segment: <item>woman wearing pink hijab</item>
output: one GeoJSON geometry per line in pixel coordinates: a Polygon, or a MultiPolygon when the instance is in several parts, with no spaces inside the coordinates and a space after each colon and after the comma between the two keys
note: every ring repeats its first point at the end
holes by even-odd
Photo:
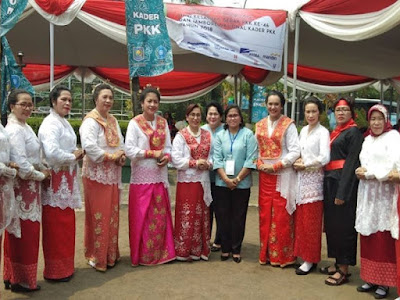
{"type": "Polygon", "coordinates": [[[399,225],[398,216],[396,206],[398,195],[396,184],[390,180],[390,175],[399,159],[400,135],[397,131],[393,130],[388,119],[388,112],[383,105],[378,104],[371,107],[368,113],[369,128],[360,153],[360,167],[356,169],[356,174],[359,179],[355,228],[360,234],[361,253],[361,266],[360,275],[365,283],[356,289],[360,292],[374,291],[376,299],[386,298],[390,286],[396,286],[396,262],[395,239],[398,239],[399,225]]]}

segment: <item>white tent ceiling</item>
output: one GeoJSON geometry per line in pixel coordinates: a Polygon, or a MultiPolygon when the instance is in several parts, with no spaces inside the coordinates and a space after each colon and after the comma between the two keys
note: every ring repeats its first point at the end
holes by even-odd
{"type": "MultiPolygon", "coordinates": [[[[389,31],[375,37],[360,41],[349,42],[336,39],[327,36],[314,29],[305,22],[301,20],[298,64],[312,67],[381,79],[393,78],[400,75],[400,30],[400,26],[395,27],[389,31]]],[[[69,26],[55,26],[55,64],[63,64],[81,66],[127,67],[127,56],[126,45],[115,41],[84,23],[76,17],[69,26]]],[[[7,35],[10,45],[14,51],[23,51],[25,55],[25,61],[31,63],[48,64],[50,60],[49,49],[49,23],[41,16],[36,11],[18,23],[7,35]]],[[[193,53],[189,53],[173,45],[174,54],[175,71],[213,72],[228,74],[237,74],[244,66],[193,53]]],[[[294,11],[310,0],[261,1],[253,0],[241,0],[229,1],[230,5],[223,0],[214,0],[215,5],[224,4],[228,6],[243,6],[245,1],[247,8],[285,8],[293,20],[294,11]]],[[[293,62],[294,34],[292,31],[289,38],[289,62],[293,62]]]]}

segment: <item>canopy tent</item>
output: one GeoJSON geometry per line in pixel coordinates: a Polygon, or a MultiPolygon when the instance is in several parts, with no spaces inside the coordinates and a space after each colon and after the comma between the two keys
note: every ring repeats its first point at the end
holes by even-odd
{"type": "MultiPolygon", "coordinates": [[[[272,1],[240,0],[232,1],[214,0],[214,5],[232,6],[233,1],[239,6],[246,1],[246,8],[282,9],[287,11],[293,25],[297,11],[305,22],[301,22],[300,27],[298,83],[306,89],[322,90],[326,87],[333,92],[335,85],[338,89],[355,90],[381,79],[392,79],[398,89],[400,62],[397,58],[400,54],[399,39],[400,1],[388,0],[379,1],[335,0],[302,0],[272,1]],[[344,76],[340,83],[330,79],[326,82],[320,82],[321,75],[318,70],[324,73],[328,72],[331,76],[344,76]],[[304,74],[313,70],[313,76],[304,74]]],[[[122,69],[127,67],[124,6],[124,2],[104,0],[62,0],[56,1],[28,0],[35,7],[29,6],[20,21],[7,35],[12,48],[24,51],[26,63],[49,64],[49,35],[49,20],[57,24],[68,24],[68,26],[55,26],[55,64],[90,67],[91,71],[121,87],[127,88],[129,80],[122,69]],[[121,78],[113,80],[110,74],[118,72],[121,78]]],[[[250,82],[262,84],[274,82],[281,77],[281,73],[270,72],[204,56],[181,49],[173,44],[175,71],[183,72],[219,73],[204,75],[203,79],[211,86],[224,78],[220,74],[241,74],[250,82]]],[[[179,73],[175,80],[172,72],[169,82],[176,86],[183,84],[182,78],[189,79],[197,74],[179,73]]],[[[290,33],[289,61],[293,61],[293,49],[294,34],[290,33]]],[[[200,84],[199,89],[204,92],[208,88],[200,84]]],[[[181,96],[171,91],[171,96],[181,96]]],[[[159,78],[160,84],[165,81],[159,78]]]]}

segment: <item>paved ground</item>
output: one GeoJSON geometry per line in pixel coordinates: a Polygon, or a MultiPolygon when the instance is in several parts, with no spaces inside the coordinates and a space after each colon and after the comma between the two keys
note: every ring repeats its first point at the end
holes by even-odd
{"type": "MultiPolygon", "coordinates": [[[[218,253],[212,253],[209,262],[204,261],[191,263],[173,262],[165,265],[150,267],[139,266],[134,268],[130,266],[128,236],[128,230],[126,196],[125,191],[120,217],[120,235],[119,244],[122,258],[119,264],[105,273],[98,272],[89,267],[86,263],[83,256],[83,242],[84,214],[81,210],[77,212],[76,258],[75,257],[76,272],[74,278],[68,283],[50,283],[43,280],[43,264],[42,253],[40,253],[38,275],[38,283],[43,287],[41,291],[30,294],[15,294],[0,288],[0,299],[7,299],[162,299],[311,299],[334,299],[339,300],[374,299],[372,294],[361,294],[356,291],[356,287],[362,283],[359,277],[359,267],[351,267],[350,283],[339,287],[331,287],[324,284],[325,276],[316,272],[306,276],[295,276],[293,268],[275,268],[268,265],[262,266],[258,264],[258,212],[255,206],[257,197],[257,188],[253,187],[252,191],[251,202],[248,213],[245,236],[242,253],[243,259],[242,263],[237,264],[230,260],[221,263],[218,253]]],[[[320,266],[330,263],[326,258],[325,239],[323,239],[322,260],[320,266]]],[[[391,289],[389,299],[393,299],[397,296],[395,289],[391,289]]],[[[172,203],[175,195],[175,186],[171,185],[172,203]]]]}

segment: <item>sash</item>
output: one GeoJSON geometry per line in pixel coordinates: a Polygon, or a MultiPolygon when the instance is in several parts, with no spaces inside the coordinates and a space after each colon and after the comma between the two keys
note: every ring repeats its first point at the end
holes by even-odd
{"type": "Polygon", "coordinates": [[[293,120],[285,116],[281,116],[281,117],[278,121],[277,125],[272,134],[270,138],[268,135],[268,118],[264,118],[256,124],[256,137],[258,142],[260,154],[260,159],[276,159],[280,158],[282,151],[282,142],[284,134],[287,129],[292,122],[293,124],[293,120]]]}
{"type": "Polygon", "coordinates": [[[96,109],[94,109],[88,113],[85,117],[84,120],[88,118],[92,118],[93,119],[103,127],[105,134],[106,142],[109,147],[118,147],[120,144],[120,140],[118,132],[118,125],[117,121],[115,117],[108,113],[107,114],[107,119],[105,122],[103,118],[96,109]]]}
{"type": "Polygon", "coordinates": [[[342,132],[352,127],[356,127],[357,125],[353,119],[350,119],[347,123],[343,125],[339,125],[331,132],[330,137],[330,146],[331,146],[333,142],[341,133],[342,132]]]}
{"type": "Polygon", "coordinates": [[[134,118],[139,127],[147,136],[149,138],[150,150],[163,150],[165,146],[166,136],[166,120],[163,118],[159,116],[155,116],[156,124],[156,128],[154,131],[153,129],[144,117],[142,113],[134,118]]]}
{"type": "Polygon", "coordinates": [[[196,140],[189,132],[187,128],[183,128],[180,132],[189,148],[191,153],[191,157],[196,160],[201,159],[207,159],[209,155],[211,146],[211,133],[206,130],[200,128],[200,144],[198,144],[196,140]]]}

